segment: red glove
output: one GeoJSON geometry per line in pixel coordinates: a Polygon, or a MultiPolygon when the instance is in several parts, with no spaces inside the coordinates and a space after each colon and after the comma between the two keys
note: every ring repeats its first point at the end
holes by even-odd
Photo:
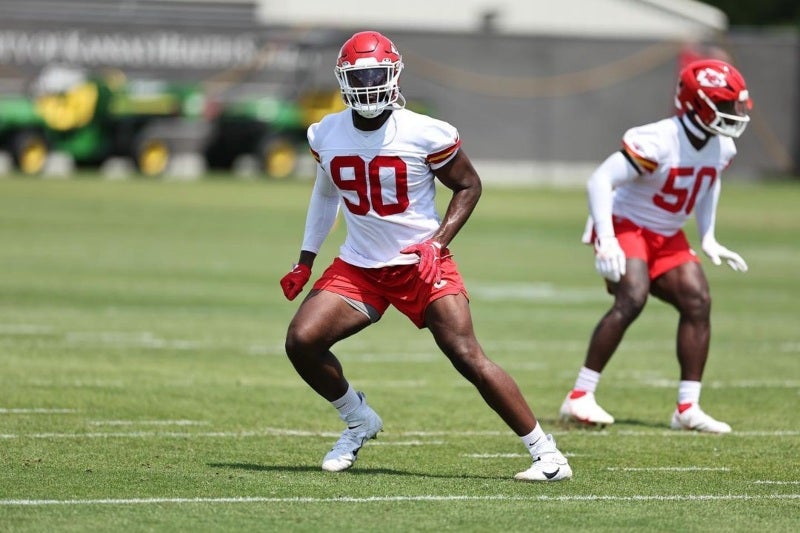
{"type": "Polygon", "coordinates": [[[298,264],[293,267],[293,269],[280,280],[280,284],[286,298],[291,301],[296,298],[310,278],[311,270],[307,265],[302,264],[298,264]]]}
{"type": "Polygon", "coordinates": [[[422,280],[426,283],[439,283],[441,280],[441,271],[440,266],[442,245],[431,238],[423,242],[409,246],[400,251],[400,253],[407,254],[415,254],[420,257],[418,267],[422,280]]]}

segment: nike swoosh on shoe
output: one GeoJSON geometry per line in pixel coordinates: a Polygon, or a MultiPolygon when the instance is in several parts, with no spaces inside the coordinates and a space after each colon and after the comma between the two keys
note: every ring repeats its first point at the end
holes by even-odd
{"type": "Polygon", "coordinates": [[[558,468],[553,472],[542,472],[544,476],[548,479],[552,479],[560,472],[560,468],[558,468]]]}

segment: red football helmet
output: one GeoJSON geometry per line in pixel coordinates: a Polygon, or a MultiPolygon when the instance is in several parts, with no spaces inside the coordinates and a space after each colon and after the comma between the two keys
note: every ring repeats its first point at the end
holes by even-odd
{"type": "Polygon", "coordinates": [[[335,73],[345,104],[366,118],[373,118],[381,114],[385,108],[391,105],[396,108],[403,108],[406,102],[399,90],[398,81],[403,68],[402,57],[391,40],[376,31],[364,31],[355,34],[343,44],[340,50],[335,68],[335,73]]]}
{"type": "Polygon", "coordinates": [[[722,60],[704,59],[689,63],[680,73],[676,91],[675,104],[681,112],[693,112],[697,116],[697,121],[702,128],[713,134],[718,134],[736,138],[741,135],[749,121],[748,110],[753,107],[743,76],[730,64],[722,60]]]}

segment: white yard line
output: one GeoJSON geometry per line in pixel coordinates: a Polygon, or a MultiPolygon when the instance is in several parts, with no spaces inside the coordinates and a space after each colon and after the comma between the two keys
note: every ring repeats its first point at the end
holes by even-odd
{"type": "MultiPolygon", "coordinates": [[[[686,431],[666,430],[660,431],[640,431],[624,430],[609,432],[607,431],[595,432],[602,436],[653,436],[691,437],[720,438],[722,439],[730,437],[795,437],[800,436],[800,431],[794,430],[754,431],[735,431],[726,435],[722,435],[703,433],[691,431],[686,431]]],[[[590,430],[586,433],[592,433],[590,430]]]]}
{"type": "Polygon", "coordinates": [[[445,441],[437,440],[419,441],[421,440],[398,441],[379,440],[376,439],[375,441],[370,441],[369,446],[417,446],[440,445],[444,445],[447,443],[445,441]]]}
{"type": "Polygon", "coordinates": [[[603,301],[607,301],[607,297],[602,291],[598,291],[596,287],[561,287],[547,283],[505,283],[473,282],[468,288],[471,297],[477,300],[494,301],[524,301],[551,302],[560,304],[569,303],[579,303],[603,301]]]}
{"type": "MultiPolygon", "coordinates": [[[[506,458],[529,458],[531,454],[527,453],[483,453],[481,454],[461,454],[461,457],[476,459],[483,459],[506,458]]],[[[567,452],[562,453],[567,457],[583,457],[583,454],[576,454],[567,452]]]]}
{"type": "Polygon", "coordinates": [[[204,341],[181,339],[164,339],[149,331],[130,332],[126,331],[72,331],[66,333],[64,339],[67,344],[83,344],[100,345],[116,347],[136,347],[157,349],[194,350],[207,348],[209,343],[204,341]]]}
{"type": "MultiPolygon", "coordinates": [[[[311,431],[280,428],[266,428],[261,430],[232,432],[221,431],[213,432],[163,432],[149,431],[115,432],[61,433],[56,432],[38,433],[14,433],[0,434],[0,439],[66,439],[89,438],[231,438],[276,436],[287,437],[338,437],[341,432],[329,432],[311,431]]],[[[779,430],[775,431],[741,431],[722,436],[684,431],[665,430],[661,431],[614,431],[602,430],[554,431],[553,435],[567,435],[575,437],[607,437],[614,436],[637,437],[665,437],[727,439],[741,437],[800,437],[800,431],[779,430]]],[[[500,436],[504,437],[513,436],[511,431],[404,431],[390,432],[384,434],[393,437],[423,437],[421,438],[480,436],[489,437],[500,436]]]]}
{"type": "Polygon", "coordinates": [[[34,324],[12,324],[4,323],[0,325],[0,334],[7,335],[36,335],[49,334],[54,331],[51,326],[34,324]]]}
{"type": "MultiPolygon", "coordinates": [[[[704,381],[703,387],[709,389],[741,389],[764,388],[781,388],[795,389],[800,388],[800,381],[796,380],[782,380],[765,379],[759,380],[722,381],[708,380],[704,381]]],[[[654,388],[677,388],[678,383],[676,380],[665,378],[648,378],[633,378],[637,385],[642,384],[654,388]]]]}
{"type": "Polygon", "coordinates": [[[94,426],[136,426],[140,425],[151,426],[168,426],[172,425],[177,426],[193,426],[210,425],[210,421],[178,420],[97,420],[93,421],[89,421],[88,424],[94,426]]]}
{"type": "Polygon", "coordinates": [[[710,467],[690,466],[688,467],[607,467],[606,470],[611,471],[640,472],[655,471],[653,472],[665,471],[685,472],[698,471],[713,471],[728,472],[733,471],[727,467],[710,467]]]}
{"type": "Polygon", "coordinates": [[[63,408],[0,408],[0,414],[59,414],[74,413],[78,410],[63,408]]]}
{"type": "Polygon", "coordinates": [[[523,453],[484,453],[482,454],[461,454],[462,457],[480,459],[507,458],[512,458],[529,457],[531,454],[523,453]]]}
{"type": "Polygon", "coordinates": [[[381,496],[365,497],[334,497],[330,498],[308,497],[230,497],[208,498],[151,498],[105,499],[38,500],[30,499],[12,499],[0,500],[0,506],[105,505],[191,504],[290,503],[362,503],[407,502],[502,501],[574,502],[601,501],[639,502],[704,501],[750,501],[773,500],[800,500],[800,494],[737,495],[731,494],[715,495],[711,494],[683,495],[618,496],[602,495],[549,496],[545,495],[519,496],[494,495],[480,496],[458,495],[381,496]]]}

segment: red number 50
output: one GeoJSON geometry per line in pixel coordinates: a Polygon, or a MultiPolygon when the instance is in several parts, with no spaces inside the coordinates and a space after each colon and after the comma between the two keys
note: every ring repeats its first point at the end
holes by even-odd
{"type": "Polygon", "coordinates": [[[703,183],[705,178],[709,178],[708,188],[712,186],[717,176],[716,168],[712,167],[702,167],[694,174],[694,167],[679,167],[671,169],[667,180],[659,193],[653,196],[654,204],[671,213],[676,213],[683,210],[687,215],[691,213],[694,207],[698,193],[703,183]],[[684,178],[694,175],[694,182],[690,189],[690,184],[683,185],[676,183],[677,178],[684,178]]]}
{"type": "Polygon", "coordinates": [[[358,199],[357,204],[346,198],[344,202],[348,210],[357,215],[366,215],[371,207],[379,216],[387,216],[403,212],[409,206],[406,163],[399,156],[377,156],[367,163],[360,157],[356,155],[350,156],[338,156],[332,159],[330,167],[332,179],[338,188],[342,190],[355,192],[358,199]],[[390,169],[394,179],[394,187],[385,187],[389,191],[394,190],[395,197],[393,202],[387,203],[382,195],[384,191],[381,182],[381,169],[390,169]],[[342,169],[352,169],[353,177],[345,179],[342,175],[342,169]]]}

